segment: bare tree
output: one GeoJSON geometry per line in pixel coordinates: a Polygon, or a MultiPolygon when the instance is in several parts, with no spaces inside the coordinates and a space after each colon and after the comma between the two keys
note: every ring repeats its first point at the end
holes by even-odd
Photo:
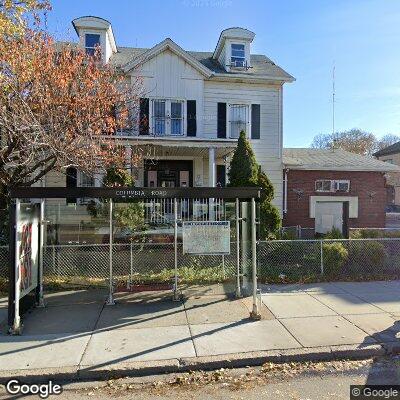
{"type": "Polygon", "coordinates": [[[385,134],[381,139],[377,140],[376,147],[375,151],[381,150],[396,143],[400,141],[400,137],[396,135],[390,134],[385,134]]]}
{"type": "Polygon", "coordinates": [[[354,128],[347,131],[338,132],[334,134],[320,134],[314,137],[311,147],[316,148],[325,148],[330,149],[339,148],[354,153],[366,155],[372,155],[376,147],[376,137],[371,133],[354,128]]]}

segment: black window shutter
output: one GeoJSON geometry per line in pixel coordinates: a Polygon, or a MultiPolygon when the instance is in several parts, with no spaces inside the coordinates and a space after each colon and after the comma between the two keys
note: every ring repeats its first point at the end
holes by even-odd
{"type": "Polygon", "coordinates": [[[252,104],[251,109],[251,138],[254,139],[260,139],[260,105],[258,104],[252,104]]]}
{"type": "Polygon", "coordinates": [[[187,136],[191,136],[192,137],[196,136],[197,131],[196,110],[196,100],[187,100],[187,136]]]}
{"type": "MultiPolygon", "coordinates": [[[[77,187],[77,169],[73,167],[69,167],[66,171],[66,187],[69,188],[73,188],[77,187]]],[[[74,198],[67,198],[66,200],[67,204],[76,202],[76,199],[74,198]]]]}
{"type": "Polygon", "coordinates": [[[220,103],[219,101],[218,105],[217,126],[217,137],[220,138],[226,138],[226,103],[220,103]]]}
{"type": "Polygon", "coordinates": [[[226,169],[225,165],[218,165],[216,166],[217,172],[216,170],[217,176],[217,187],[225,187],[226,185],[226,169]]]}
{"type": "Polygon", "coordinates": [[[140,98],[140,102],[139,123],[139,135],[148,135],[149,133],[149,99],[147,98],[140,98]]]}

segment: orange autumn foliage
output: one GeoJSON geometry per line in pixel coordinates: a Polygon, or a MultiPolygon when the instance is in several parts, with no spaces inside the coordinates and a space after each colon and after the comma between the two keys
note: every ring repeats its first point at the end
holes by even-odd
{"type": "MultiPolygon", "coordinates": [[[[116,130],[129,129],[132,121],[136,121],[141,87],[140,78],[128,82],[113,66],[103,64],[98,61],[99,57],[88,57],[83,50],[74,45],[55,43],[51,37],[42,32],[27,30],[22,36],[0,36],[0,52],[2,59],[0,66],[0,187],[8,187],[16,185],[30,185],[38,181],[48,172],[53,169],[64,171],[67,167],[74,166],[87,173],[105,169],[111,165],[123,165],[125,161],[124,143],[114,135],[116,130]]],[[[139,149],[132,151],[132,160],[138,163],[141,159],[139,149]]]]}

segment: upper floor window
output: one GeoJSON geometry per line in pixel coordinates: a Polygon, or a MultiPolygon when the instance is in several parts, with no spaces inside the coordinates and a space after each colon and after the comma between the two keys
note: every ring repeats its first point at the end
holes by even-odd
{"type": "Polygon", "coordinates": [[[315,191],[320,192],[349,192],[350,188],[350,181],[348,180],[330,180],[323,179],[319,180],[315,180],[315,191]]]}
{"type": "Polygon", "coordinates": [[[231,65],[235,67],[245,67],[246,65],[245,49],[245,45],[243,44],[232,44],[231,47],[231,65]]]}
{"type": "Polygon", "coordinates": [[[229,107],[230,132],[229,134],[230,138],[239,138],[240,133],[243,129],[243,131],[248,132],[247,128],[249,121],[249,109],[248,105],[236,104],[230,104],[229,107]]]}
{"type": "Polygon", "coordinates": [[[184,112],[184,102],[179,100],[154,99],[152,102],[151,112],[152,126],[152,133],[157,136],[163,136],[167,135],[176,136],[184,135],[184,122],[183,118],[184,112]]]}
{"type": "Polygon", "coordinates": [[[85,34],[85,46],[86,54],[90,56],[94,56],[97,47],[100,46],[100,34],[85,34]]]}

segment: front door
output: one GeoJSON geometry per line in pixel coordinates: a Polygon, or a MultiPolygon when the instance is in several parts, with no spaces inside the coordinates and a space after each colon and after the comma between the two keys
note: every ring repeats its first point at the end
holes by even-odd
{"type": "Polygon", "coordinates": [[[185,160],[159,160],[155,161],[145,160],[145,176],[144,183],[145,187],[163,187],[167,188],[182,187],[191,187],[193,179],[193,161],[185,160]]]}
{"type": "Polygon", "coordinates": [[[315,210],[315,233],[325,234],[329,232],[334,228],[338,229],[343,234],[343,202],[333,202],[317,202],[315,210]]]}

